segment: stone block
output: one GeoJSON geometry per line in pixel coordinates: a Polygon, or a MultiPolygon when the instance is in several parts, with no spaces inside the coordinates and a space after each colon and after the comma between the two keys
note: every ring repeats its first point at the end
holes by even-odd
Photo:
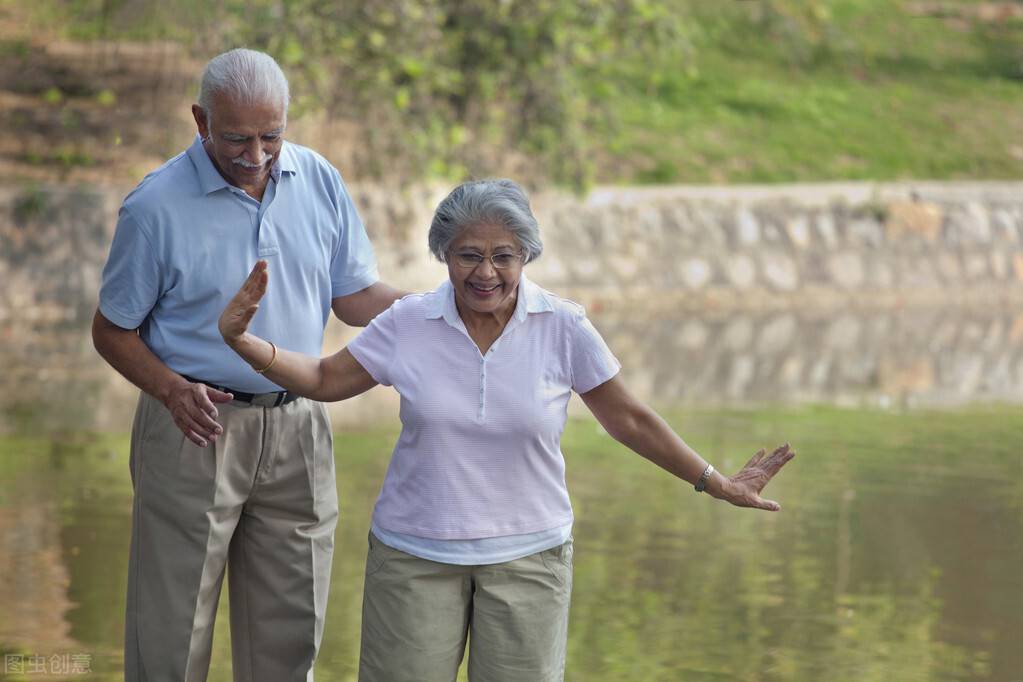
{"type": "Polygon", "coordinates": [[[760,227],[757,218],[749,209],[744,207],[739,210],[736,215],[736,225],[738,241],[740,245],[747,246],[751,246],[760,242],[760,227]]]}
{"type": "Polygon", "coordinates": [[[992,211],[991,220],[994,233],[997,238],[1010,243],[1018,243],[1020,240],[1020,235],[1016,228],[1016,222],[1014,214],[1005,208],[992,211]]]}
{"type": "Polygon", "coordinates": [[[887,216],[885,227],[886,236],[890,240],[896,240],[910,236],[918,236],[929,242],[934,242],[939,238],[944,212],[939,205],[925,202],[907,201],[898,201],[888,205],[886,210],[887,216]]]}
{"type": "Polygon", "coordinates": [[[841,315],[830,322],[824,334],[824,342],[826,347],[838,351],[849,351],[854,349],[859,345],[862,328],[862,321],[851,315],[841,315]]]}
{"type": "Polygon", "coordinates": [[[880,223],[872,219],[864,218],[850,220],[847,226],[847,232],[850,243],[860,246],[880,247],[884,240],[884,235],[880,223]]]}
{"type": "Polygon", "coordinates": [[[683,324],[682,328],[679,332],[677,339],[678,345],[682,348],[689,350],[699,350],[705,347],[709,336],[709,332],[706,325],[698,320],[692,319],[683,324]]]}
{"type": "Polygon", "coordinates": [[[984,207],[976,203],[971,203],[963,207],[959,207],[948,212],[944,230],[946,242],[951,245],[966,245],[987,244],[991,242],[991,231],[990,220],[984,207]]]}
{"type": "Polygon", "coordinates": [[[964,254],[963,261],[964,270],[967,278],[973,280],[981,279],[985,278],[988,274],[989,259],[986,253],[980,252],[972,252],[964,254]]]}
{"type": "Polygon", "coordinates": [[[793,291],[799,286],[799,275],[795,262],[791,257],[780,252],[764,254],[761,261],[761,267],[766,283],[778,291],[789,292],[793,291]]]}
{"type": "Polygon", "coordinates": [[[828,270],[833,281],[844,289],[852,290],[861,286],[864,280],[864,269],[862,255],[852,251],[845,251],[831,255],[828,260],[828,270]]]}
{"type": "Polygon", "coordinates": [[[1001,280],[1006,279],[1009,273],[1009,259],[1007,253],[1000,249],[995,249],[989,253],[990,269],[991,273],[996,279],[1001,280]]]}
{"type": "Polygon", "coordinates": [[[706,260],[698,258],[691,258],[683,261],[681,265],[682,269],[682,278],[685,285],[691,289],[701,289],[709,282],[713,274],[711,266],[706,260]]]}
{"type": "Polygon", "coordinates": [[[752,258],[744,254],[730,255],[725,261],[725,273],[728,280],[735,288],[743,290],[748,289],[755,284],[757,273],[756,266],[752,258]]]}
{"type": "Polygon", "coordinates": [[[1013,255],[1013,270],[1016,280],[1023,282],[1023,253],[1017,253],[1013,255]]]}
{"type": "Polygon", "coordinates": [[[805,249],[809,247],[810,243],[810,230],[809,221],[805,215],[797,215],[788,220],[785,225],[787,235],[792,244],[800,249],[805,249]]]}
{"type": "Polygon", "coordinates": [[[815,222],[815,226],[818,234],[822,242],[827,248],[832,249],[836,247],[839,241],[836,223],[834,216],[828,212],[823,212],[817,215],[815,222]]]}
{"type": "Polygon", "coordinates": [[[723,331],[720,336],[720,341],[724,347],[732,351],[738,351],[743,350],[749,347],[753,341],[754,337],[754,324],[751,318],[745,314],[732,317],[723,331]]]}
{"type": "Polygon", "coordinates": [[[755,377],[756,363],[755,358],[750,355],[743,354],[734,356],[729,367],[729,374],[727,384],[727,392],[729,396],[736,398],[742,398],[747,397],[749,387],[755,377]]]}
{"type": "Polygon", "coordinates": [[[963,270],[958,254],[945,252],[941,252],[937,257],[936,262],[937,270],[943,280],[950,283],[956,283],[961,279],[963,270]]]}
{"type": "Polygon", "coordinates": [[[763,354],[772,354],[783,352],[793,346],[796,341],[796,333],[798,326],[795,316],[791,314],[779,314],[766,322],[760,330],[757,340],[757,347],[763,354]]]}
{"type": "Polygon", "coordinates": [[[895,282],[895,277],[891,266],[885,260],[879,259],[874,259],[869,262],[869,283],[871,288],[882,291],[890,289],[895,282]]]}

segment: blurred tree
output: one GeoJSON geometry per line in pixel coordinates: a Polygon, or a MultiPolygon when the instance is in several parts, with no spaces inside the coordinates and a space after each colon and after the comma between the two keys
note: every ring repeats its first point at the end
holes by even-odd
{"type": "Polygon", "coordinates": [[[582,83],[600,78],[603,69],[619,60],[651,59],[683,40],[685,0],[365,0],[357,3],[332,0],[221,0],[216,3],[181,0],[42,0],[39,12],[62,16],[75,37],[113,40],[166,38],[183,42],[203,56],[241,45],[268,51],[281,61],[293,82],[295,115],[315,111],[354,121],[364,137],[355,144],[360,174],[409,180],[426,175],[457,179],[470,175],[509,173],[538,182],[550,178],[582,188],[594,172],[588,134],[596,121],[607,122],[610,112],[591,97],[582,83]]]}
{"type": "MultiPolygon", "coordinates": [[[[646,0],[581,0],[569,3],[563,0],[370,0],[360,3],[337,3],[330,0],[296,0],[288,3],[266,2],[264,12],[277,21],[239,22],[237,40],[262,47],[279,58],[313,102],[331,114],[364,122],[363,161],[373,173],[396,173],[403,178],[427,175],[452,177],[516,170],[546,175],[575,186],[584,186],[591,174],[586,133],[595,119],[610,115],[588,99],[580,83],[609,61],[667,49],[682,36],[683,19],[678,7],[646,0]]],[[[252,3],[227,5],[228,15],[252,17],[252,3]]]]}

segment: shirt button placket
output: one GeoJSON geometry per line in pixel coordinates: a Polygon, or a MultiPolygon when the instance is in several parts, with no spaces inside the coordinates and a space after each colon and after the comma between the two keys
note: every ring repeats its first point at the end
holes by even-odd
{"type": "Polygon", "coordinates": [[[485,415],[485,379],[486,375],[485,364],[485,360],[482,356],[480,359],[480,392],[478,418],[482,420],[485,415]]]}

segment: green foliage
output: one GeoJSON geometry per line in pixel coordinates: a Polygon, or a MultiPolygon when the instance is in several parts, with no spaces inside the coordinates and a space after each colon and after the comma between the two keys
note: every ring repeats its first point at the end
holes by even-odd
{"type": "Polygon", "coordinates": [[[107,88],[100,91],[96,96],[97,103],[104,107],[110,107],[116,104],[117,98],[116,94],[111,89],[107,88]]]}
{"type": "MultiPolygon", "coordinates": [[[[39,0],[28,10],[37,25],[77,39],[167,39],[184,43],[199,59],[241,44],[268,51],[281,60],[293,83],[293,119],[312,114],[348,121],[357,176],[405,180],[509,174],[537,185],[549,179],[577,187],[598,182],[767,182],[841,179],[964,178],[1018,178],[1023,172],[1023,20],[1007,9],[992,17],[993,4],[961,0],[937,3],[895,3],[884,0],[747,0],[719,3],[696,0],[367,0],[358,4],[328,0],[227,0],[213,5],[195,0],[39,0]]],[[[99,88],[89,93],[102,107],[125,102],[124,93],[99,88]]],[[[0,54],[19,55],[29,48],[25,40],[0,42],[0,54]]],[[[76,97],[66,86],[45,96],[51,106],[76,97]]]]}
{"type": "Polygon", "coordinates": [[[55,87],[49,87],[43,94],[43,101],[51,105],[59,104],[63,100],[63,95],[59,89],[55,87]]]}
{"type": "Polygon", "coordinates": [[[242,42],[259,45],[276,55],[297,78],[296,88],[331,113],[366,122],[366,137],[360,146],[364,163],[392,166],[396,158],[405,162],[397,171],[401,176],[440,175],[456,178],[508,169],[515,157],[539,159],[549,176],[582,187],[593,173],[587,129],[606,112],[594,107],[583,85],[585,74],[600,68],[601,61],[651,54],[678,39],[682,20],[665,5],[638,0],[564,2],[553,0],[494,2],[487,0],[384,0],[351,4],[319,0],[299,0],[284,5],[275,31],[262,33],[254,25],[242,42]]]}
{"type": "Polygon", "coordinates": [[[344,4],[331,0],[228,0],[213,7],[188,1],[74,0],[60,5],[71,19],[69,33],[79,37],[176,37],[210,54],[242,44],[273,53],[291,75],[295,117],[314,110],[360,123],[365,135],[356,145],[361,174],[413,179],[436,174],[451,179],[517,170],[581,187],[594,175],[594,143],[587,131],[610,112],[597,106],[584,85],[588,74],[596,73],[609,61],[650,59],[682,37],[682,16],[674,6],[649,0],[581,0],[573,3],[560,0],[376,0],[344,4]]]}
{"type": "Polygon", "coordinates": [[[49,207],[50,196],[38,186],[29,186],[23,194],[15,199],[13,209],[14,224],[23,228],[28,223],[41,217],[49,207]]]}

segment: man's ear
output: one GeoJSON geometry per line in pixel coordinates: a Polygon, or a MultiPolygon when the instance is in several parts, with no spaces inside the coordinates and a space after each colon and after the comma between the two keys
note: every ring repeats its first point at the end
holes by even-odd
{"type": "Polygon", "coordinates": [[[204,140],[210,136],[209,124],[206,112],[197,104],[193,104],[191,108],[192,114],[197,126],[198,133],[204,140]]]}

